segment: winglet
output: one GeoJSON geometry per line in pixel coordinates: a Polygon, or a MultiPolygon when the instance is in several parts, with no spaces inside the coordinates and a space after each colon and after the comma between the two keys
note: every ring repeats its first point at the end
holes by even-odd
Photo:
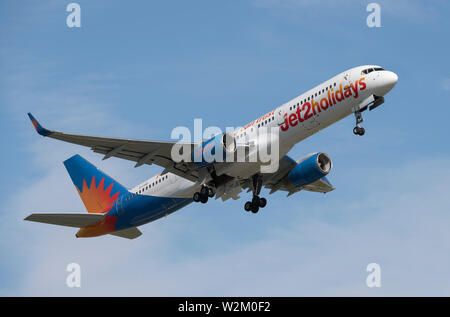
{"type": "Polygon", "coordinates": [[[28,113],[28,115],[34,127],[38,134],[39,134],[45,137],[46,136],[48,136],[52,134],[52,132],[42,127],[40,124],[34,117],[31,113],[28,113]]]}

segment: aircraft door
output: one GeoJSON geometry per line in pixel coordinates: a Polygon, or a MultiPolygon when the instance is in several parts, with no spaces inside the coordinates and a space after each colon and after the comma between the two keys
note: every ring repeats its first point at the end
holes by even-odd
{"type": "Polygon", "coordinates": [[[278,126],[280,126],[284,125],[285,121],[285,117],[284,115],[286,114],[286,110],[281,110],[284,108],[280,108],[277,110],[277,114],[278,118],[277,120],[278,126]]]}
{"type": "Polygon", "coordinates": [[[115,205],[116,207],[116,211],[117,215],[122,215],[124,213],[123,202],[124,198],[125,199],[123,196],[121,197],[117,200],[115,205]]]}
{"type": "Polygon", "coordinates": [[[350,87],[352,83],[352,79],[350,73],[348,72],[344,74],[344,80],[343,87],[347,87],[346,86],[350,87]]]}

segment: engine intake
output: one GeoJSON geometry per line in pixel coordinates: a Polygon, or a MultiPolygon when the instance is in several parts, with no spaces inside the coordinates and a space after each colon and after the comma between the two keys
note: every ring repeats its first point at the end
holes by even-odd
{"type": "Polygon", "coordinates": [[[292,185],[296,187],[302,187],[316,181],[321,178],[327,175],[330,171],[332,167],[332,162],[330,158],[327,154],[323,153],[315,153],[299,161],[295,167],[288,173],[288,178],[292,185]]]}

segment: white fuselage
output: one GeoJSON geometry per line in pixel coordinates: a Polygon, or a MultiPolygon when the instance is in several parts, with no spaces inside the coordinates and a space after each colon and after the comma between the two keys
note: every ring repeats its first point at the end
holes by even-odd
{"type": "MultiPolygon", "coordinates": [[[[270,128],[279,128],[279,158],[287,154],[295,144],[314,134],[365,106],[364,102],[372,95],[383,96],[387,94],[397,82],[397,75],[392,72],[384,70],[374,65],[366,65],[350,69],[333,77],[248,124],[242,128],[235,130],[233,134],[237,143],[247,144],[252,142],[252,138],[257,134],[258,130],[270,128]]],[[[164,175],[157,175],[132,189],[133,193],[158,197],[191,198],[194,192],[198,191],[202,184],[190,181],[171,172],[164,175]]],[[[239,179],[250,177],[260,170],[260,164],[228,164],[225,170],[219,172],[239,179]]]]}

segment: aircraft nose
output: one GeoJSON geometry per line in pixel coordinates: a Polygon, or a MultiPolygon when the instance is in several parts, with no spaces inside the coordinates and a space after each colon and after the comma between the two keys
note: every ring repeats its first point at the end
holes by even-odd
{"type": "Polygon", "coordinates": [[[398,75],[393,72],[389,71],[385,71],[383,74],[383,85],[385,90],[385,94],[389,92],[390,90],[394,88],[398,81],[398,75]]]}

